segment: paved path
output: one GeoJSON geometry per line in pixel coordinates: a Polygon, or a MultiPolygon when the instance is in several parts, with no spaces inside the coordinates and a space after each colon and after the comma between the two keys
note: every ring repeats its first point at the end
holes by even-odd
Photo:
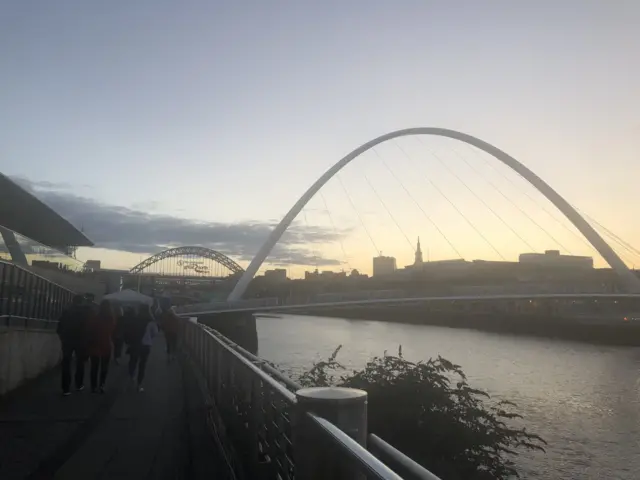
{"type": "Polygon", "coordinates": [[[112,366],[105,395],[94,395],[87,391],[75,393],[69,397],[61,397],[58,370],[48,373],[0,401],[0,479],[174,479],[225,478],[222,460],[206,426],[206,409],[195,375],[184,360],[167,365],[164,353],[164,338],[159,338],[150,354],[144,393],[128,392],[126,366],[112,366]]]}

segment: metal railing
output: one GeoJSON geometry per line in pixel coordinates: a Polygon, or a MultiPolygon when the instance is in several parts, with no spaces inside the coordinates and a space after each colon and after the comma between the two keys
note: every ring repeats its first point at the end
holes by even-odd
{"type": "Polygon", "coordinates": [[[200,303],[177,307],[175,310],[177,314],[187,314],[192,311],[198,311],[203,309],[208,310],[221,310],[219,311],[238,309],[247,309],[279,306],[279,298],[271,297],[269,298],[264,298],[250,299],[235,301],[219,301],[200,303]]]}
{"type": "Polygon", "coordinates": [[[64,308],[70,303],[74,293],[67,289],[45,278],[12,263],[0,260],[0,317],[4,326],[19,325],[24,326],[36,319],[40,322],[54,320],[58,318],[64,308]]]}
{"type": "MultiPolygon", "coordinates": [[[[436,476],[375,435],[366,435],[366,415],[362,416],[365,420],[363,441],[359,442],[336,425],[347,412],[339,411],[334,424],[317,411],[301,404],[300,395],[304,389],[270,364],[249,352],[214,330],[201,324],[184,321],[184,342],[197,369],[200,373],[212,406],[210,419],[221,443],[230,467],[237,479],[296,479],[300,480],[319,479],[402,479],[439,480],[436,476]]],[[[366,409],[366,392],[352,390],[364,394],[363,408],[366,409]]]]}
{"type": "Polygon", "coordinates": [[[236,311],[275,312],[283,313],[296,310],[311,310],[320,307],[358,307],[380,305],[405,305],[414,304],[449,305],[464,303],[499,302],[520,302],[552,300],[569,302],[573,300],[587,300],[595,302],[602,300],[614,301],[619,300],[631,300],[640,301],[640,294],[634,293],[557,293],[487,294],[436,296],[427,296],[423,293],[410,292],[403,296],[397,296],[389,294],[375,295],[371,294],[359,299],[352,298],[339,300],[333,297],[316,300],[293,301],[274,298],[245,300],[230,302],[201,303],[181,306],[175,310],[181,316],[213,314],[236,311]]]}

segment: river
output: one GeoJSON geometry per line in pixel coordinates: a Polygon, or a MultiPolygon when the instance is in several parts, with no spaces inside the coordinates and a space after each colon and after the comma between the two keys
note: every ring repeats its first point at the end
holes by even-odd
{"type": "Polygon", "coordinates": [[[574,479],[609,478],[623,480],[637,479],[640,468],[640,348],[604,346],[573,342],[432,326],[287,315],[274,318],[258,317],[259,355],[290,371],[298,372],[311,365],[313,361],[328,357],[339,344],[344,346],[338,358],[348,368],[360,368],[373,356],[395,351],[402,345],[403,355],[410,360],[423,360],[440,355],[462,366],[471,385],[488,391],[492,396],[516,401],[528,430],[542,436],[548,443],[545,453],[524,453],[516,461],[523,478],[574,479]]]}

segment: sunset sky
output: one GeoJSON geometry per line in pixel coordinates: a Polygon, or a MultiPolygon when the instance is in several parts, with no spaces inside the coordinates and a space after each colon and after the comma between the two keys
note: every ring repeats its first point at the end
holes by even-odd
{"type": "MultiPolygon", "coordinates": [[[[326,169],[359,145],[391,130],[419,126],[446,127],[474,135],[508,152],[540,176],[571,203],[636,247],[640,247],[639,200],[640,144],[640,4],[637,0],[493,1],[253,1],[179,2],[159,0],[101,2],[61,0],[54,2],[3,2],[0,6],[0,133],[0,170],[25,185],[86,233],[100,249],[80,249],[79,259],[100,258],[107,267],[125,268],[168,246],[203,245],[222,251],[246,266],[274,224],[326,169]]],[[[455,141],[424,137],[388,142],[354,161],[311,202],[272,257],[271,265],[286,265],[295,275],[312,268],[371,270],[371,257],[379,252],[397,256],[400,266],[411,262],[417,236],[431,259],[462,257],[515,260],[520,252],[553,248],[576,254],[596,255],[547,202],[521,179],[489,157],[455,141]]]]}

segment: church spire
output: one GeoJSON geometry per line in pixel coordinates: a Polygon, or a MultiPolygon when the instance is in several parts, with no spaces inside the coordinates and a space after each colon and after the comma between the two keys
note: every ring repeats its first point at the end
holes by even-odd
{"type": "Polygon", "coordinates": [[[423,257],[419,236],[418,238],[417,247],[415,253],[415,258],[414,265],[419,265],[423,263],[423,257]]]}

